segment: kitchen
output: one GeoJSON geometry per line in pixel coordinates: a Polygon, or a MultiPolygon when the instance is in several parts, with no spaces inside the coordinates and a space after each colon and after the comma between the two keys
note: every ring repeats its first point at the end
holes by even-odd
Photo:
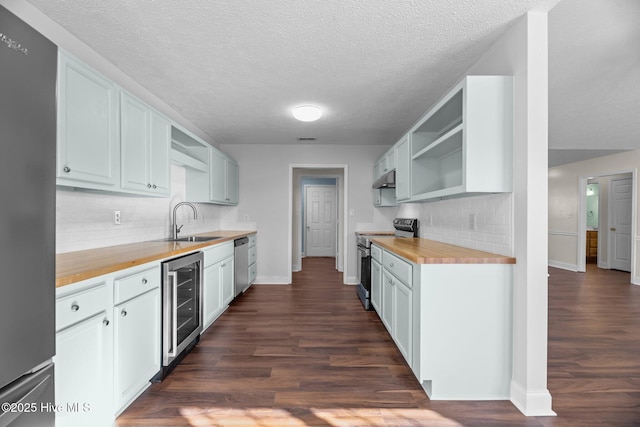
{"type": "MultiPolygon", "coordinates": [[[[222,143],[219,148],[240,164],[239,182],[241,203],[237,206],[221,206],[199,205],[199,220],[188,219],[188,212],[182,213],[185,235],[220,229],[256,229],[258,233],[258,276],[255,283],[290,283],[291,272],[290,239],[283,239],[284,234],[291,236],[291,219],[286,209],[291,199],[291,165],[308,165],[312,158],[314,164],[326,167],[348,165],[345,206],[354,209],[354,216],[345,215],[345,236],[352,236],[354,231],[383,225],[389,227],[393,214],[372,209],[370,192],[361,190],[371,185],[371,166],[388,146],[334,145],[330,147],[315,145],[254,144],[238,145],[222,143]]],[[[145,199],[141,206],[136,198],[58,191],[59,200],[68,200],[69,204],[58,204],[58,252],[89,249],[92,241],[106,246],[165,237],[170,225],[168,212],[177,202],[185,200],[187,175],[183,168],[172,166],[171,199],[145,199]],[[142,227],[136,227],[132,222],[147,223],[151,220],[158,226],[150,233],[142,227]],[[122,217],[121,229],[112,224],[113,210],[120,210],[122,217]],[[81,218],[87,214],[100,220],[85,223],[81,218]],[[110,210],[107,218],[102,203],[110,210]]],[[[513,375],[533,376],[521,382],[527,387],[519,390],[521,400],[538,399],[538,409],[533,402],[523,405],[531,415],[550,412],[550,396],[544,396],[546,357],[537,353],[526,356],[528,344],[538,349],[546,347],[546,337],[542,332],[545,322],[545,310],[534,303],[534,296],[529,295],[521,302],[530,309],[518,311],[525,317],[521,321],[534,325],[531,337],[523,330],[522,341],[514,344],[516,370],[513,375]]],[[[546,213],[544,204],[515,204],[514,212],[506,212],[517,231],[512,238],[516,245],[508,244],[496,252],[512,251],[517,258],[528,257],[527,265],[516,268],[519,286],[527,290],[527,283],[543,280],[546,264],[546,239],[515,226],[520,223],[543,226],[546,213]]],[[[468,74],[505,74],[504,69],[491,69],[493,64],[502,63],[496,57],[510,57],[509,61],[526,63],[522,56],[515,55],[508,45],[511,41],[522,41],[522,27],[517,26],[505,36],[505,43],[497,44],[470,69],[468,74]]],[[[158,108],[166,110],[153,95],[140,88],[112,65],[98,58],[59,29],[49,30],[59,41],[64,39],[67,49],[75,48],[86,54],[86,61],[100,64],[100,70],[113,76],[125,87],[135,87],[134,92],[158,108]]],[[[514,198],[531,197],[526,190],[528,181],[546,180],[546,168],[525,163],[516,168],[514,198]]],[[[516,154],[534,149],[526,146],[530,137],[538,141],[547,140],[541,127],[524,119],[525,126],[517,130],[516,154]],[[526,129],[536,136],[523,135],[526,129]]],[[[350,238],[344,237],[345,283],[353,283],[355,275],[355,242],[350,238]]],[[[8,2],[16,9],[37,22],[44,19],[26,5],[8,2]]],[[[527,17],[527,24],[543,33],[544,18],[534,13],[527,17]]],[[[537,81],[532,70],[540,64],[530,64],[529,85],[545,85],[544,75],[537,81]]],[[[542,108],[543,100],[531,99],[529,108],[542,108]]],[[[540,143],[535,154],[546,157],[546,147],[540,143]]],[[[509,205],[510,196],[498,198],[495,203],[509,205]]],[[[398,215],[412,209],[402,206],[398,215]]],[[[527,160],[526,155],[518,155],[517,159],[527,160]]],[[[511,71],[513,64],[503,65],[511,71]]],[[[540,40],[547,40],[540,34],[540,40]]]]}

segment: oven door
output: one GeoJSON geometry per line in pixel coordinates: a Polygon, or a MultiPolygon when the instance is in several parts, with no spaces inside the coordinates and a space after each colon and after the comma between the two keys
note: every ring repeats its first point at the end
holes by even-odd
{"type": "Polygon", "coordinates": [[[358,258],[357,267],[359,284],[357,286],[357,294],[363,305],[366,310],[372,310],[373,308],[370,303],[371,283],[371,262],[370,249],[360,245],[357,246],[358,252],[358,258]]]}
{"type": "Polygon", "coordinates": [[[371,287],[370,280],[371,258],[370,253],[370,249],[364,247],[358,244],[358,261],[357,265],[358,275],[358,280],[361,285],[369,292],[371,287]]]}

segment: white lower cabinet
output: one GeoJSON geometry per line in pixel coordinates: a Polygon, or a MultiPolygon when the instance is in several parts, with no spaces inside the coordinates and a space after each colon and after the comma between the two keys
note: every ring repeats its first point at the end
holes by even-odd
{"type": "Polygon", "coordinates": [[[110,426],[114,418],[111,405],[112,330],[111,314],[107,310],[107,285],[100,282],[96,288],[93,283],[91,289],[56,300],[56,354],[54,358],[55,368],[55,402],[57,407],[62,408],[56,415],[56,426],[110,426]]]}
{"type": "Polygon", "coordinates": [[[206,328],[212,324],[226,308],[233,298],[234,279],[233,270],[234,266],[233,261],[233,255],[209,266],[205,267],[204,274],[203,298],[204,328],[206,328]]]}
{"type": "Polygon", "coordinates": [[[55,380],[55,402],[60,411],[56,413],[56,426],[112,426],[116,416],[150,384],[150,380],[158,371],[160,366],[161,310],[160,290],[161,276],[159,261],[58,288],[56,294],[56,354],[54,358],[55,380]]]}
{"type": "Polygon", "coordinates": [[[203,319],[204,330],[210,326],[224,311],[233,298],[234,288],[234,243],[231,241],[225,243],[219,244],[203,250],[204,254],[204,265],[203,302],[203,319]]]}
{"type": "Polygon", "coordinates": [[[222,288],[223,304],[226,306],[233,300],[234,296],[234,257],[232,256],[222,261],[220,265],[220,273],[222,288]]]}
{"type": "Polygon", "coordinates": [[[393,286],[393,333],[394,339],[400,351],[410,366],[412,362],[412,325],[413,321],[412,306],[412,290],[400,281],[396,280],[393,286]]]}
{"type": "MultiPolygon", "coordinates": [[[[401,353],[409,365],[411,365],[412,359],[412,290],[388,269],[383,267],[382,278],[382,320],[401,353]]],[[[384,252],[383,257],[388,253],[384,252]]]]}
{"type": "Polygon", "coordinates": [[[383,271],[382,275],[381,296],[381,302],[382,308],[380,314],[381,319],[383,323],[386,327],[389,332],[392,333],[393,327],[393,281],[389,272],[383,271]]]}
{"type": "MultiPolygon", "coordinates": [[[[382,251],[382,281],[378,313],[400,351],[431,400],[508,400],[510,395],[510,382],[512,374],[512,356],[513,264],[414,264],[386,250],[372,245],[372,250],[382,251]]],[[[375,301],[375,267],[378,262],[374,259],[372,263],[372,300],[375,301]]]]}
{"type": "Polygon", "coordinates": [[[382,305],[382,271],[381,264],[377,260],[373,259],[371,261],[371,294],[370,296],[372,305],[379,314],[381,313],[382,305]]]}
{"type": "Polygon", "coordinates": [[[155,288],[130,300],[117,305],[113,308],[114,330],[114,406],[118,412],[134,399],[149,385],[149,380],[160,370],[161,325],[161,294],[159,288],[155,288]]]}

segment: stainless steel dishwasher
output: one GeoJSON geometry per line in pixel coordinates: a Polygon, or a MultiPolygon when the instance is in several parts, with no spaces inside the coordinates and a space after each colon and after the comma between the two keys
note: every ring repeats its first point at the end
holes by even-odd
{"type": "Polygon", "coordinates": [[[234,240],[234,275],[235,279],[234,296],[236,297],[246,290],[249,286],[248,267],[249,257],[248,253],[249,245],[249,241],[248,236],[234,240]]]}

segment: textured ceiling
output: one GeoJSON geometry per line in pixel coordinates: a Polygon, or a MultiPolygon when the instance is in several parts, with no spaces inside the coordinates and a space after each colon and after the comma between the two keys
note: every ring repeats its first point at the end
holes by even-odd
{"type": "Polygon", "coordinates": [[[531,9],[551,10],[549,16],[549,126],[550,164],[603,155],[608,150],[640,149],[640,0],[324,0],[218,1],[200,0],[28,0],[211,136],[219,144],[254,143],[297,143],[296,137],[317,137],[320,144],[392,144],[425,112],[516,19],[531,9]],[[316,123],[298,123],[289,114],[290,107],[303,103],[316,103],[325,109],[324,117],[316,123]]]}
{"type": "Polygon", "coordinates": [[[393,144],[464,72],[517,18],[533,8],[547,9],[559,0],[273,0],[269,1],[205,0],[170,1],[166,0],[28,0],[33,4],[204,131],[220,144],[241,143],[297,143],[296,137],[318,137],[317,143],[366,144],[393,144]],[[297,123],[288,113],[291,107],[302,103],[316,103],[325,109],[324,117],[316,123],[297,123]]]}
{"type": "Polygon", "coordinates": [[[549,12],[549,128],[550,166],[612,154],[621,150],[640,149],[640,0],[563,0],[549,12]]]}

